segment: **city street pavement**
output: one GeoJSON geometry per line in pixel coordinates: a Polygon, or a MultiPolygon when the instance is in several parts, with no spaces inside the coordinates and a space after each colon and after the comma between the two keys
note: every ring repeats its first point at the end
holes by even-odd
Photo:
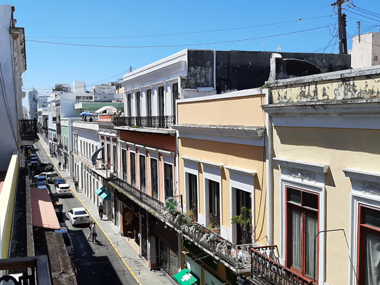
{"type": "Polygon", "coordinates": [[[73,179],[66,170],[58,170],[58,160],[54,157],[50,157],[48,147],[44,141],[40,139],[39,143],[57,170],[58,174],[60,174],[62,178],[66,179],[67,183],[71,186],[73,193],[87,210],[93,220],[97,223],[98,231],[100,230],[108,240],[108,241],[115,250],[132,276],[136,279],[137,283],[142,285],[163,284],[175,284],[175,282],[170,280],[159,271],[151,271],[145,262],[140,257],[138,253],[133,249],[134,243],[133,241],[128,241],[128,238],[121,236],[120,232],[112,222],[107,220],[106,216],[103,216],[103,220],[100,220],[97,207],[93,203],[79,188],[76,192],[73,179]]]}

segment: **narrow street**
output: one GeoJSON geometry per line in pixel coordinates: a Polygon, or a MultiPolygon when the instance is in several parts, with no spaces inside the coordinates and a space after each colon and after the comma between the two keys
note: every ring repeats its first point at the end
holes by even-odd
{"type": "MultiPolygon", "coordinates": [[[[59,199],[63,206],[63,211],[66,224],[73,242],[74,250],[73,260],[77,270],[78,284],[137,284],[135,279],[123,263],[117,253],[99,228],[96,229],[97,233],[97,242],[94,243],[87,240],[89,232],[88,225],[84,225],[72,226],[69,219],[64,215],[71,209],[77,207],[84,207],[74,194],[70,197],[60,197],[59,199]]],[[[38,141],[34,146],[42,163],[48,163],[52,162],[38,141]]],[[[55,189],[54,184],[49,184],[51,193],[55,193],[55,189]]],[[[62,177],[68,180],[72,181],[72,178],[62,177]]]]}

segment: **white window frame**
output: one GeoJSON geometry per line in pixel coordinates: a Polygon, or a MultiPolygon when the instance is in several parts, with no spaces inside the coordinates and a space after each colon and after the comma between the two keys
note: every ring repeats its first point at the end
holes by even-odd
{"type": "MultiPolygon", "coordinates": [[[[229,166],[224,167],[229,170],[230,188],[230,228],[221,226],[221,233],[223,237],[225,231],[226,238],[230,238],[228,239],[235,244],[237,244],[237,233],[236,224],[232,224],[232,217],[237,214],[236,203],[236,189],[249,193],[251,196],[252,224],[252,228],[256,227],[255,226],[255,198],[254,200],[255,192],[254,177],[257,173],[256,171],[238,168],[229,166]]],[[[254,242],[254,231],[251,237],[254,242]]]]}
{"type": "Polygon", "coordinates": [[[222,195],[223,197],[222,188],[221,169],[223,165],[221,164],[205,161],[199,161],[202,163],[203,167],[203,171],[204,175],[203,174],[204,204],[204,215],[199,214],[198,217],[198,221],[206,227],[207,227],[207,222],[209,209],[208,204],[209,206],[209,192],[208,185],[206,181],[209,180],[219,183],[219,191],[220,197],[219,201],[220,211],[220,228],[222,225],[222,217],[223,215],[222,210],[223,212],[222,203],[222,195]]]}
{"type": "Polygon", "coordinates": [[[345,176],[350,178],[352,186],[351,192],[350,225],[350,242],[351,240],[350,249],[351,262],[349,265],[349,284],[357,284],[356,276],[358,269],[358,247],[359,213],[359,204],[366,206],[380,209],[380,173],[376,172],[366,171],[349,168],[341,169],[345,174],[345,176]]]}
{"type": "Polygon", "coordinates": [[[199,217],[199,212],[200,204],[199,199],[200,201],[199,192],[199,185],[198,160],[190,158],[184,157],[180,157],[183,159],[184,163],[184,170],[185,190],[184,188],[185,193],[184,210],[185,212],[190,211],[190,206],[189,202],[190,198],[189,187],[189,183],[187,174],[191,174],[196,176],[197,194],[197,213],[199,217]]]}
{"type": "Polygon", "coordinates": [[[280,244],[280,261],[284,266],[285,262],[286,252],[286,206],[287,202],[286,191],[287,187],[296,188],[314,193],[319,195],[318,219],[319,227],[318,231],[322,233],[319,234],[318,245],[318,276],[319,284],[324,284],[326,263],[326,233],[321,231],[326,231],[326,198],[325,175],[329,168],[329,165],[281,158],[273,158],[274,162],[281,166],[280,189],[281,201],[280,209],[281,207],[280,244]]]}

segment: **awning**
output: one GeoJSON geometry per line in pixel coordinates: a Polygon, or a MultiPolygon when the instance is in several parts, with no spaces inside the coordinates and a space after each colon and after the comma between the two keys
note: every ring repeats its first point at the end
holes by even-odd
{"type": "Polygon", "coordinates": [[[107,190],[103,192],[100,196],[100,198],[102,198],[104,200],[111,200],[111,192],[107,190]]]}
{"type": "Polygon", "coordinates": [[[30,188],[31,197],[32,213],[32,226],[37,227],[51,229],[55,230],[60,229],[60,225],[53,206],[52,202],[48,193],[46,189],[30,188]]]}
{"type": "Polygon", "coordinates": [[[187,285],[191,285],[198,281],[197,280],[191,273],[191,270],[186,268],[184,269],[178,273],[174,275],[174,277],[180,284],[187,285]]]}
{"type": "Polygon", "coordinates": [[[100,187],[100,188],[95,191],[95,194],[99,196],[105,191],[106,191],[105,187],[103,186],[100,187]]]}
{"type": "Polygon", "coordinates": [[[97,156],[102,149],[104,149],[104,145],[102,146],[93,153],[91,158],[93,166],[94,164],[95,166],[95,163],[97,156]]]}

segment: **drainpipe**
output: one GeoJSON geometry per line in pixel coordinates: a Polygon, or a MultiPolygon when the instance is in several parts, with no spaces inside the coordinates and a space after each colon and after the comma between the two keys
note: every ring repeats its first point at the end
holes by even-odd
{"type": "MultiPolygon", "coordinates": [[[[267,192],[266,190],[267,198],[267,245],[273,245],[273,184],[272,161],[272,142],[273,138],[272,129],[272,120],[269,114],[266,112],[266,140],[265,144],[266,152],[266,178],[267,192]]],[[[267,106],[270,102],[269,93],[269,89],[265,89],[265,102],[267,106]]]]}

